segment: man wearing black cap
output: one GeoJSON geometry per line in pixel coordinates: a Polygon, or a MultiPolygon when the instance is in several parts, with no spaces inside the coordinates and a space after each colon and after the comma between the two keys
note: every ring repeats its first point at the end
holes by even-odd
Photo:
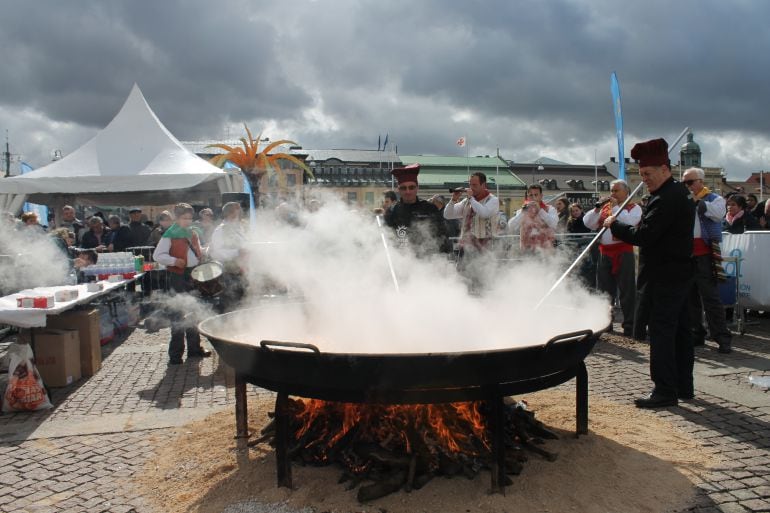
{"type": "Polygon", "coordinates": [[[446,230],[442,214],[431,202],[419,199],[417,195],[419,190],[417,179],[420,168],[420,164],[412,164],[405,167],[393,169],[392,173],[398,182],[398,188],[400,195],[400,200],[385,212],[385,221],[387,225],[395,229],[396,236],[401,247],[411,246],[419,256],[439,252],[448,252],[451,248],[446,234],[446,230]]]}
{"type": "Polygon", "coordinates": [[[134,207],[129,210],[130,223],[128,225],[131,232],[131,239],[129,247],[140,246],[146,246],[151,232],[151,228],[142,222],[142,208],[134,207]]]}
{"type": "Polygon", "coordinates": [[[668,146],[663,138],[636,144],[631,151],[631,157],[639,161],[640,175],[650,193],[648,205],[640,224],[634,227],[617,221],[615,216],[608,217],[604,223],[619,240],[641,247],[637,288],[641,293],[640,301],[649,306],[650,372],[654,387],[650,395],[634,400],[638,408],[654,408],[678,405],[678,399],[691,399],[694,393],[693,379],[694,349],[689,319],[688,300],[693,281],[694,270],[691,258],[693,250],[693,229],[695,209],[686,187],[671,176],[668,146]]]}

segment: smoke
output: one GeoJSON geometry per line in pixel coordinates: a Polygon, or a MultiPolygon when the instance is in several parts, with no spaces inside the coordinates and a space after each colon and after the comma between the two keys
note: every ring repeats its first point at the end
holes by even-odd
{"type": "Polygon", "coordinates": [[[211,304],[191,294],[180,294],[157,292],[153,292],[152,300],[159,312],[160,316],[171,320],[172,318],[179,319],[178,323],[180,327],[187,328],[195,327],[201,320],[214,316],[215,312],[211,304]]]}
{"type": "Polygon", "coordinates": [[[287,223],[272,214],[260,211],[256,229],[249,235],[248,252],[249,306],[265,305],[267,296],[282,292],[301,299],[302,305],[277,305],[257,309],[236,317],[244,321],[238,325],[228,323],[226,336],[253,343],[264,339],[313,343],[323,351],[351,353],[453,352],[496,349],[542,344],[556,335],[587,329],[599,331],[610,323],[607,299],[583,289],[574,279],[569,279],[537,310],[535,306],[572,261],[559,255],[527,260],[500,260],[499,255],[475,262],[480,283],[471,294],[466,279],[457,272],[455,261],[444,254],[416,257],[411,249],[396,249],[392,228],[384,227],[399,292],[394,283],[379,228],[372,213],[354,211],[338,200],[327,198],[318,212],[298,214],[298,223],[287,223]]]}
{"type": "Polygon", "coordinates": [[[50,236],[37,227],[23,227],[17,230],[15,226],[3,219],[0,223],[0,291],[3,295],[37,287],[61,285],[65,283],[69,269],[68,256],[60,249],[56,245],[50,236]]]}

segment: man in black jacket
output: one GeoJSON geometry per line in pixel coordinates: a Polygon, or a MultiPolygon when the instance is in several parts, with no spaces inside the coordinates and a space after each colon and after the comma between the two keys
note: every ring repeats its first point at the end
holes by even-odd
{"type": "Polygon", "coordinates": [[[668,146],[663,138],[636,144],[631,151],[632,158],[639,161],[639,173],[651,196],[642,220],[636,227],[619,223],[613,215],[605,220],[604,226],[610,228],[613,235],[621,240],[641,247],[637,288],[641,293],[640,301],[649,306],[650,372],[654,387],[650,395],[634,400],[638,408],[654,408],[678,405],[678,399],[691,399],[694,393],[693,382],[694,348],[690,326],[687,299],[693,283],[694,271],[691,257],[693,248],[694,203],[689,199],[689,190],[671,176],[668,146]]]}
{"type": "Polygon", "coordinates": [[[142,222],[142,211],[139,207],[134,207],[129,210],[130,222],[128,226],[131,233],[131,238],[129,247],[146,246],[151,232],[151,228],[142,222]]]}
{"type": "Polygon", "coordinates": [[[396,168],[392,172],[399,184],[400,200],[385,212],[385,223],[394,229],[400,247],[410,247],[419,255],[426,255],[438,252],[448,252],[452,249],[446,234],[446,229],[442,213],[432,203],[418,198],[419,187],[417,181],[420,167],[418,163],[401,168],[396,168]]]}

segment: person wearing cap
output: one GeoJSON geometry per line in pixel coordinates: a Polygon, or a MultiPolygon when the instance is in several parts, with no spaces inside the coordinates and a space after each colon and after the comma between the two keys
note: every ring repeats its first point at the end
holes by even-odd
{"type": "MultiPolygon", "coordinates": [[[[599,289],[610,297],[612,306],[618,298],[623,316],[622,328],[624,336],[633,336],[634,316],[636,301],[635,269],[636,263],[633,246],[614,237],[608,229],[601,236],[599,247],[599,258],[597,272],[599,289]]],[[[595,208],[585,213],[583,220],[585,226],[594,231],[601,228],[606,218],[613,214],[619,222],[633,226],[639,225],[642,215],[642,209],[632,201],[628,202],[622,211],[618,208],[628,197],[631,191],[626,181],[617,179],[610,183],[610,196],[601,199],[595,204],[595,208]]]]}
{"type": "Polygon", "coordinates": [[[543,195],[542,186],[538,184],[532,184],[527,188],[526,198],[523,206],[508,222],[508,233],[520,236],[520,248],[526,252],[545,251],[549,252],[553,250],[555,239],[555,232],[558,222],[558,213],[553,206],[545,204],[542,199],[543,195]]]}
{"type": "Polygon", "coordinates": [[[138,207],[132,207],[129,211],[130,222],[128,226],[131,232],[131,238],[129,246],[130,247],[144,246],[148,240],[152,229],[142,222],[142,210],[138,207]]]}
{"type": "Polygon", "coordinates": [[[683,175],[683,182],[691,192],[696,208],[693,236],[693,259],[695,266],[695,283],[690,300],[690,313],[695,346],[704,345],[706,334],[702,320],[704,311],[711,338],[717,342],[720,353],[731,353],[731,334],[727,326],[725,311],[719,295],[718,284],[718,276],[721,271],[721,259],[722,221],[726,213],[725,199],[704,185],[705,173],[701,168],[694,167],[686,170],[683,175]]]}
{"type": "Polygon", "coordinates": [[[417,178],[420,168],[420,164],[412,164],[405,167],[393,169],[392,173],[398,182],[398,188],[400,195],[400,200],[385,212],[385,223],[395,231],[399,247],[411,247],[417,254],[422,256],[438,252],[449,252],[451,247],[446,236],[445,224],[440,211],[431,203],[418,197],[419,187],[417,178]]]}
{"type": "Polygon", "coordinates": [[[620,222],[614,214],[606,218],[603,225],[611,230],[612,235],[623,241],[640,247],[637,286],[640,296],[639,300],[649,308],[647,316],[650,344],[650,373],[654,386],[650,394],[634,401],[638,408],[658,408],[678,405],[678,399],[690,399],[694,396],[693,375],[694,353],[688,301],[693,283],[694,269],[692,259],[695,206],[686,187],[674,179],[671,173],[667,142],[663,139],[655,139],[634,145],[630,156],[639,162],[639,173],[650,194],[650,199],[640,223],[636,226],[620,222]]]}

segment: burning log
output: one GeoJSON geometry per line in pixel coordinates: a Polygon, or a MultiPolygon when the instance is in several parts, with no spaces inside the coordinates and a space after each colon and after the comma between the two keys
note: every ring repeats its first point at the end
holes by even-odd
{"type": "MultiPolygon", "coordinates": [[[[339,481],[348,491],[358,488],[357,497],[360,502],[368,502],[403,489],[408,492],[422,488],[436,475],[459,476],[474,479],[482,469],[504,468],[498,482],[511,483],[509,475],[520,475],[527,458],[526,452],[537,454],[549,461],[554,461],[557,455],[541,447],[544,439],[554,439],[558,436],[546,428],[521,401],[505,404],[503,413],[504,458],[498,466],[492,451],[490,422],[491,408],[484,402],[393,406],[389,405],[336,403],[316,400],[288,400],[287,408],[289,415],[289,457],[297,463],[315,465],[338,464],[344,469],[339,481]]],[[[259,441],[274,444],[277,433],[272,423],[263,429],[259,441]]]]}

